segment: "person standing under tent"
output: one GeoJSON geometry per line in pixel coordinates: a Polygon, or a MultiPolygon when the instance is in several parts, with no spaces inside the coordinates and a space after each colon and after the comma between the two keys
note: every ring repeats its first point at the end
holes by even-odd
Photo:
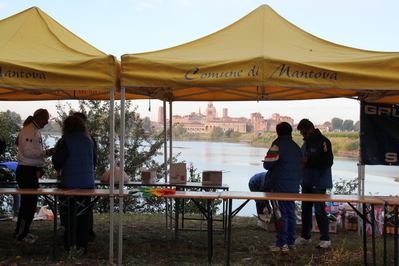
{"type": "MultiPolygon", "coordinates": [[[[18,153],[17,157],[18,165],[16,173],[16,177],[19,188],[39,188],[39,183],[38,179],[43,175],[42,167],[45,162],[46,157],[52,156],[55,151],[55,147],[47,150],[43,149],[43,143],[42,136],[39,130],[44,128],[45,125],[48,124],[49,114],[46,109],[39,109],[34,112],[33,116],[29,116],[25,121],[22,129],[17,138],[18,153]]],[[[14,235],[14,239],[17,241],[32,244],[38,239],[38,237],[30,233],[30,226],[33,220],[37,205],[37,195],[21,195],[21,200],[18,220],[14,235]]]]}
{"type": "MultiPolygon", "coordinates": [[[[96,152],[94,143],[88,134],[86,124],[80,117],[73,115],[66,118],[63,123],[62,131],[63,135],[58,143],[56,152],[53,157],[54,168],[60,173],[60,187],[70,189],[87,189],[94,188],[95,184],[94,177],[94,171],[96,164],[96,152]]],[[[60,214],[65,211],[68,213],[65,220],[64,248],[68,251],[75,247],[82,248],[87,252],[87,244],[89,241],[90,226],[91,202],[91,196],[78,196],[73,198],[67,197],[60,197],[60,214]],[[75,214],[78,214],[75,221],[75,214]],[[72,206],[77,206],[75,210],[72,206]]]]}
{"type": "MultiPolygon", "coordinates": [[[[292,140],[292,126],[286,122],[281,122],[276,127],[277,137],[273,142],[263,161],[263,167],[268,170],[267,181],[272,192],[293,193],[299,193],[301,174],[301,148],[292,140]]],[[[276,240],[275,245],[269,247],[269,251],[274,252],[279,252],[288,253],[290,248],[295,247],[296,224],[295,201],[272,201],[276,232],[276,240]]]]}
{"type": "MultiPolygon", "coordinates": [[[[304,139],[304,142],[302,148],[302,160],[301,164],[302,172],[302,193],[315,194],[326,194],[326,190],[333,188],[332,179],[332,168],[334,158],[332,150],[332,146],[330,140],[323,135],[319,129],[315,129],[314,124],[307,119],[302,119],[297,126],[297,128],[304,139]]],[[[319,248],[329,248],[331,245],[331,241],[329,233],[329,220],[325,208],[325,202],[308,202],[302,201],[302,225],[301,236],[295,240],[297,245],[311,243],[312,216],[313,212],[313,207],[315,207],[315,216],[320,232],[320,241],[318,245],[319,248]]]]}

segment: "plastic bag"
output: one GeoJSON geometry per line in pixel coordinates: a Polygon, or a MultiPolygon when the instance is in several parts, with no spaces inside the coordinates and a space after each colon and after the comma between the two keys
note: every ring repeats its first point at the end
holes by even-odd
{"type": "Polygon", "coordinates": [[[49,208],[48,210],[48,206],[42,206],[39,211],[38,216],[39,218],[46,219],[52,219],[54,218],[54,214],[53,213],[49,208]]]}
{"type": "MultiPolygon", "coordinates": [[[[108,170],[104,172],[100,179],[100,181],[109,183],[110,181],[110,169],[108,169],[108,170]]],[[[114,182],[115,184],[119,184],[120,168],[116,166],[114,168],[114,182]]],[[[124,184],[125,183],[129,181],[129,176],[124,172],[123,176],[124,180],[124,184]]]]}

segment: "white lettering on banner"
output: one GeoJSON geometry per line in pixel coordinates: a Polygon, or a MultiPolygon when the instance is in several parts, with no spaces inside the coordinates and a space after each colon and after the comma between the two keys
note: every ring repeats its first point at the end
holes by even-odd
{"type": "Polygon", "coordinates": [[[395,117],[399,117],[399,108],[384,107],[380,107],[371,105],[366,105],[365,104],[364,109],[365,114],[374,115],[382,115],[395,117]]]}
{"type": "Polygon", "coordinates": [[[397,153],[389,152],[388,151],[385,155],[385,161],[388,163],[396,163],[397,161],[397,153]]]}
{"type": "Polygon", "coordinates": [[[19,78],[26,79],[47,79],[45,73],[43,72],[25,72],[21,70],[22,71],[5,70],[3,73],[3,67],[0,67],[0,77],[16,78],[21,79],[19,78]]]}
{"type": "Polygon", "coordinates": [[[336,72],[316,72],[312,70],[308,71],[295,70],[291,71],[291,67],[284,64],[282,64],[271,74],[270,78],[274,78],[273,77],[276,73],[276,72],[280,71],[278,74],[279,77],[284,75],[289,78],[296,78],[315,79],[329,79],[338,80],[338,73],[336,72]]]}

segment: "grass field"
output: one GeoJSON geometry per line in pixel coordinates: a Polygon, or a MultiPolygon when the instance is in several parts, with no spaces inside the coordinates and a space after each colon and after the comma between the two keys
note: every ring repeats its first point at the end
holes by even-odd
{"type": "MultiPolygon", "coordinates": [[[[287,255],[268,252],[268,246],[273,245],[275,240],[275,232],[269,232],[257,226],[257,219],[253,217],[234,217],[232,227],[232,238],[231,265],[254,265],[283,266],[343,265],[348,266],[363,265],[363,246],[362,237],[353,231],[348,231],[339,227],[337,233],[331,234],[332,242],[332,249],[316,249],[319,233],[313,233],[312,237],[313,241],[312,245],[298,247],[287,255]]],[[[157,214],[125,214],[123,222],[123,265],[208,265],[207,254],[207,231],[181,231],[176,240],[174,229],[166,229],[165,214],[159,213],[157,214]]],[[[95,229],[97,236],[96,242],[89,244],[88,255],[83,255],[81,251],[66,253],[62,246],[62,238],[63,229],[58,229],[57,254],[56,260],[52,260],[53,228],[53,220],[33,221],[31,228],[32,233],[40,237],[34,245],[14,243],[12,239],[12,235],[16,224],[10,221],[0,221],[0,233],[1,237],[0,248],[0,265],[110,265],[109,254],[109,215],[103,214],[95,216],[95,229]]],[[[222,231],[215,231],[214,236],[213,265],[226,265],[226,255],[225,238],[222,231]]],[[[383,265],[383,237],[376,237],[377,253],[377,265],[383,265]]],[[[388,235],[388,260],[387,265],[392,265],[393,247],[392,235],[388,235]]],[[[199,222],[206,229],[204,222],[198,221],[187,221],[186,227],[199,227],[199,222]]],[[[371,247],[371,238],[368,238],[368,264],[372,266],[371,247]]],[[[115,228],[114,257],[118,258],[117,241],[118,229],[115,228]]],[[[214,228],[220,228],[222,223],[214,221],[214,228]]],[[[115,225],[119,224],[117,214],[115,214],[115,225]]],[[[116,259],[112,262],[117,264],[116,259]]],[[[298,235],[300,229],[298,225],[298,235]]]]}

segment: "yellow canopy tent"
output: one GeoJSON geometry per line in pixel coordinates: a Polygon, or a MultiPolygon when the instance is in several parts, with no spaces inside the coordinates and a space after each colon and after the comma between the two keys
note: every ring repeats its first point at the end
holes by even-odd
{"type": "MultiPolygon", "coordinates": [[[[119,87],[120,62],[112,55],[108,55],[87,43],[65,28],[37,7],[33,7],[0,21],[0,101],[67,100],[75,99],[90,100],[111,100],[110,118],[110,147],[111,169],[114,169],[114,128],[115,124],[114,113],[114,99],[119,97],[124,105],[125,94],[118,92],[119,87]]],[[[113,262],[113,216],[114,198],[110,196],[110,262],[113,262]]],[[[141,97],[134,95],[128,95],[128,99],[136,99],[141,97]]],[[[110,195],[114,194],[114,187],[110,185],[110,195]]],[[[121,239],[122,226],[120,221],[119,238],[121,239]]],[[[121,262],[121,240],[119,240],[120,258],[121,262]]],[[[110,181],[114,182],[114,177],[112,172],[110,181]]],[[[124,200],[120,197],[120,204],[124,200]]],[[[120,125],[124,125],[123,119],[120,125]]]]}
{"type": "Polygon", "coordinates": [[[399,53],[367,51],[343,46],[329,42],[314,36],[300,29],[280,16],[267,5],[262,5],[240,20],[217,32],[197,40],[178,46],[153,52],[134,54],[126,54],[122,56],[121,85],[126,88],[126,92],[148,96],[167,101],[236,101],[289,100],[317,99],[342,97],[380,102],[397,102],[399,98],[399,53]]]}
{"type": "Polygon", "coordinates": [[[119,89],[120,62],[112,55],[107,55],[89,44],[65,28],[37,7],[33,7],[0,21],[0,100],[14,101],[83,99],[110,100],[109,91],[119,89]]]}

